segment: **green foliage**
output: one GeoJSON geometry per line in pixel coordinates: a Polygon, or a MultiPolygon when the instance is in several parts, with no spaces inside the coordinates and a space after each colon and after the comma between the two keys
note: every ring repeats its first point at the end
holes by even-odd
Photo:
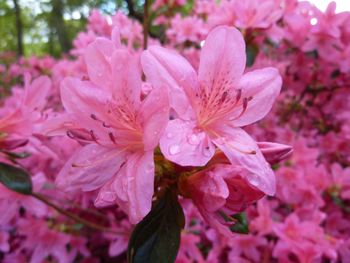
{"type": "Polygon", "coordinates": [[[19,168],[10,165],[5,163],[0,163],[0,181],[3,185],[9,189],[21,194],[30,195],[32,192],[32,182],[30,177],[27,173],[27,172],[19,168]]]}
{"type": "Polygon", "coordinates": [[[135,228],[130,239],[128,247],[128,262],[137,263],[170,263],[175,261],[180,244],[181,230],[183,229],[185,222],[183,211],[177,199],[177,195],[170,190],[168,190],[160,200],[155,205],[150,212],[135,228]]]}
{"type": "Polygon", "coordinates": [[[231,223],[233,224],[229,227],[232,232],[242,234],[248,234],[249,232],[249,227],[246,215],[245,213],[239,213],[229,216],[223,212],[219,212],[220,215],[226,222],[231,223]]]}
{"type": "Polygon", "coordinates": [[[246,65],[247,67],[251,67],[254,63],[257,55],[258,55],[259,51],[259,49],[257,45],[255,44],[248,44],[246,48],[246,57],[247,55],[246,65]]]}

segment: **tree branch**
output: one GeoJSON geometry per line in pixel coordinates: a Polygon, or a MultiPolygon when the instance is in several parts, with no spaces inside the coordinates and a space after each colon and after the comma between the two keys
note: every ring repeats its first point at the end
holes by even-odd
{"type": "Polygon", "coordinates": [[[126,1],[129,13],[129,15],[137,20],[141,23],[143,23],[143,17],[142,13],[137,12],[135,9],[135,8],[134,4],[132,0],[124,0],[126,1]]]}

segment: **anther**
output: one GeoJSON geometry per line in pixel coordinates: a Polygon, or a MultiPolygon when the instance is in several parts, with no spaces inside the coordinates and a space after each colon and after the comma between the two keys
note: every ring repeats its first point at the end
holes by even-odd
{"type": "Polygon", "coordinates": [[[73,139],[76,137],[70,132],[72,131],[67,131],[66,133],[69,138],[73,139]]]}
{"type": "Polygon", "coordinates": [[[90,135],[93,141],[97,142],[97,139],[93,131],[94,130],[90,130],[90,135]]]}
{"type": "Polygon", "coordinates": [[[115,138],[112,132],[109,132],[108,134],[111,141],[115,144],[116,144],[115,138]]]}
{"type": "Polygon", "coordinates": [[[238,88],[236,98],[236,102],[237,102],[241,99],[242,91],[243,90],[239,89],[238,88]]]}
{"type": "Polygon", "coordinates": [[[94,120],[98,120],[98,119],[95,114],[91,114],[90,117],[94,120]]]}

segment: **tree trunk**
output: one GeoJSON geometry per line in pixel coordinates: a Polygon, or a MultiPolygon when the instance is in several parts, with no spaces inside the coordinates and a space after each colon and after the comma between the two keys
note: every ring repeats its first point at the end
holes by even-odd
{"type": "Polygon", "coordinates": [[[17,0],[13,0],[14,5],[15,9],[16,26],[17,40],[17,56],[19,57],[23,55],[23,29],[21,17],[21,10],[19,4],[17,0]]]}
{"type": "Polygon", "coordinates": [[[51,19],[52,23],[52,27],[55,29],[61,49],[65,53],[69,51],[71,47],[70,41],[69,41],[64,21],[63,17],[63,13],[64,5],[62,0],[51,0],[52,10],[52,15],[51,19]]]}

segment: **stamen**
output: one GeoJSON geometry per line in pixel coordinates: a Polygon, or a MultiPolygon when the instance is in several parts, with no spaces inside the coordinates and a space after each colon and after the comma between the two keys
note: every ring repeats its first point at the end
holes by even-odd
{"type": "Polygon", "coordinates": [[[112,132],[109,132],[108,134],[111,141],[115,144],[117,144],[115,140],[115,138],[112,132]]]}
{"type": "Polygon", "coordinates": [[[104,126],[102,127],[109,128],[112,126],[106,124],[104,121],[102,124],[104,126]]]}
{"type": "Polygon", "coordinates": [[[93,130],[90,130],[90,135],[93,141],[97,142],[98,144],[97,137],[95,135],[93,130]]]}
{"type": "Polygon", "coordinates": [[[96,116],[95,114],[91,114],[90,117],[94,120],[100,121],[99,120],[96,116]]]}
{"type": "Polygon", "coordinates": [[[238,103],[240,101],[242,93],[242,91],[243,90],[239,89],[237,91],[236,99],[236,103],[238,103]]]}
{"type": "Polygon", "coordinates": [[[82,129],[71,129],[66,132],[67,136],[72,139],[79,140],[87,141],[91,141],[90,134],[86,130],[82,129]]]}

